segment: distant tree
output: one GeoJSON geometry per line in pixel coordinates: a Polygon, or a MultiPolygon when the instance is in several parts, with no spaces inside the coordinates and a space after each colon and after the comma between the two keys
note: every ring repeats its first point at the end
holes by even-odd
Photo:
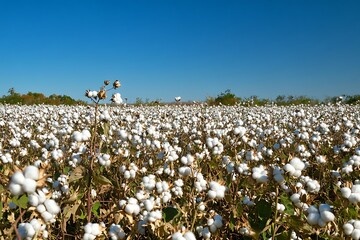
{"type": "Polygon", "coordinates": [[[231,93],[230,89],[228,89],[221,93],[215,98],[215,103],[219,104],[228,105],[234,105],[240,102],[241,99],[235,96],[235,94],[231,93]]]}

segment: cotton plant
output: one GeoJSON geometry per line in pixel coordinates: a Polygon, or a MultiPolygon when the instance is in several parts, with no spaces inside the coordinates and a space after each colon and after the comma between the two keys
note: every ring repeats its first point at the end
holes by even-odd
{"type": "Polygon", "coordinates": [[[345,235],[349,236],[353,239],[355,240],[359,240],[360,238],[360,220],[358,220],[352,219],[344,224],[343,227],[342,227],[345,234],[345,235]]]}
{"type": "Polygon", "coordinates": [[[335,216],[332,212],[331,207],[327,204],[320,204],[318,208],[315,206],[310,206],[307,210],[308,215],[307,218],[307,222],[311,225],[317,225],[321,227],[325,227],[327,224],[327,223],[331,222],[335,220],[335,216]]]}
{"type": "Polygon", "coordinates": [[[341,190],[341,195],[345,198],[347,199],[352,203],[356,205],[357,204],[360,202],[360,182],[358,179],[352,186],[351,188],[347,187],[343,187],[339,190],[341,190]]]}

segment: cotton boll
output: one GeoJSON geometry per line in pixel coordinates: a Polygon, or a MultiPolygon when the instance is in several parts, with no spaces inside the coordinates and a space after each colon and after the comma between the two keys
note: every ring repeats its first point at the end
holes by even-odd
{"type": "Polygon", "coordinates": [[[80,131],[76,131],[72,134],[72,138],[77,142],[81,142],[82,140],[82,133],[78,132],[80,131]]]}
{"type": "Polygon", "coordinates": [[[354,193],[360,193],[360,184],[354,184],[352,187],[351,191],[354,193]]]}
{"type": "Polygon", "coordinates": [[[294,157],[296,158],[293,158],[290,162],[291,165],[297,170],[303,170],[305,166],[304,162],[299,159],[300,158],[294,157]]]}
{"type": "Polygon", "coordinates": [[[217,195],[216,191],[210,190],[209,190],[207,194],[210,199],[215,199],[217,195]]]}
{"type": "Polygon", "coordinates": [[[11,193],[11,194],[16,195],[21,195],[23,193],[23,189],[22,189],[21,185],[13,183],[10,183],[8,188],[11,193]]]}
{"type": "Polygon", "coordinates": [[[321,218],[319,218],[318,223],[319,226],[321,227],[325,227],[327,223],[328,222],[326,222],[321,218]]]}
{"type": "Polygon", "coordinates": [[[101,232],[99,226],[99,224],[97,223],[93,223],[91,226],[91,234],[95,235],[96,236],[100,234],[101,232]]]}
{"type": "Polygon", "coordinates": [[[356,239],[356,240],[360,239],[360,229],[354,229],[351,235],[352,239],[356,239]]]}
{"type": "Polygon", "coordinates": [[[28,196],[28,203],[32,206],[38,206],[39,202],[39,199],[37,195],[33,194],[32,194],[28,196]]]}
{"type": "Polygon", "coordinates": [[[58,214],[60,212],[60,208],[56,202],[52,199],[48,199],[44,202],[45,208],[46,206],[47,211],[54,215],[58,214]]]}
{"type": "Polygon", "coordinates": [[[30,165],[25,168],[24,173],[25,178],[35,180],[35,181],[39,179],[39,169],[37,167],[30,165]]]}
{"type": "Polygon", "coordinates": [[[91,235],[92,229],[92,223],[87,223],[84,227],[85,234],[86,233],[90,233],[91,235]]]}
{"type": "Polygon", "coordinates": [[[321,212],[320,213],[321,217],[323,221],[328,222],[334,221],[335,217],[333,213],[329,211],[323,211],[321,212]]]}
{"type": "Polygon", "coordinates": [[[326,204],[320,204],[319,209],[320,212],[327,211],[331,211],[331,209],[330,205],[326,204]]]}
{"type": "Polygon", "coordinates": [[[348,198],[351,203],[356,204],[359,202],[360,202],[360,193],[353,193],[348,197],[350,198],[348,198]]]}
{"type": "Polygon", "coordinates": [[[353,225],[349,223],[345,223],[343,226],[344,233],[347,235],[349,235],[353,232],[354,228],[354,227],[353,225]]]}
{"type": "Polygon", "coordinates": [[[223,225],[222,221],[222,217],[219,215],[215,215],[214,218],[214,223],[217,228],[221,228],[223,225]]]}
{"type": "Polygon", "coordinates": [[[183,240],[184,239],[182,234],[179,232],[175,232],[177,233],[172,234],[171,239],[174,240],[183,240]]]}
{"type": "Polygon", "coordinates": [[[209,226],[210,231],[211,233],[215,233],[217,229],[217,227],[213,224],[209,226]]]}
{"type": "Polygon", "coordinates": [[[318,222],[320,218],[320,214],[318,213],[312,213],[314,212],[310,213],[309,214],[307,217],[307,221],[310,225],[314,225],[318,224],[318,222]]]}
{"type": "Polygon", "coordinates": [[[131,204],[127,204],[125,208],[125,212],[128,214],[130,214],[130,215],[134,213],[135,209],[135,205],[131,204]]]}
{"type": "Polygon", "coordinates": [[[287,173],[288,171],[291,176],[296,170],[291,164],[290,164],[286,164],[284,167],[284,169],[287,173]]]}
{"type": "Polygon", "coordinates": [[[46,207],[42,204],[41,204],[36,207],[37,211],[41,214],[46,211],[46,207]]]}
{"type": "Polygon", "coordinates": [[[183,235],[183,236],[185,240],[196,240],[196,238],[193,232],[189,231],[187,232],[183,235]]]}
{"type": "Polygon", "coordinates": [[[25,178],[22,172],[18,171],[14,173],[11,178],[11,182],[17,184],[21,185],[22,184],[24,183],[25,179],[25,178]]]}
{"type": "Polygon", "coordinates": [[[41,214],[42,219],[43,218],[45,222],[49,222],[53,219],[53,215],[50,213],[46,211],[42,213],[41,214]]]}
{"type": "Polygon", "coordinates": [[[348,198],[350,197],[348,196],[350,196],[352,191],[351,190],[351,189],[347,187],[343,187],[342,189],[341,187],[341,193],[343,197],[348,198]]]}
{"type": "Polygon", "coordinates": [[[353,224],[354,228],[359,229],[360,229],[360,220],[355,220],[353,224]]]}
{"type": "Polygon", "coordinates": [[[26,179],[22,186],[24,191],[24,192],[29,193],[33,193],[37,190],[36,189],[37,184],[35,180],[29,178],[27,179],[26,179]]]}

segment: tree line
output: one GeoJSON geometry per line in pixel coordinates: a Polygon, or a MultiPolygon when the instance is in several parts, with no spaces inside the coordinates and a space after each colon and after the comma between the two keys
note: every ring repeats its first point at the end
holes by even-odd
{"type": "Polygon", "coordinates": [[[7,95],[3,95],[0,99],[0,103],[15,104],[22,104],[26,105],[39,104],[60,105],[71,105],[86,104],[86,102],[80,100],[76,100],[66,95],[61,95],[53,94],[49,96],[48,97],[41,93],[31,92],[26,93],[28,94],[21,94],[17,92],[16,92],[14,88],[10,88],[7,95]]]}

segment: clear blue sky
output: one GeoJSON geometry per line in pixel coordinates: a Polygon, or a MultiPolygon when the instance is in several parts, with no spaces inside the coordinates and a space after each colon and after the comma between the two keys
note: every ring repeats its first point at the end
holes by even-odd
{"type": "Polygon", "coordinates": [[[65,94],[77,99],[85,100],[83,94],[86,89],[97,90],[104,79],[120,79],[123,85],[119,92],[131,102],[137,97],[153,100],[172,101],[175,96],[182,96],[183,100],[205,100],[206,96],[215,96],[228,88],[240,98],[256,95],[262,98],[274,98],[279,94],[321,98],[343,94],[360,94],[360,0],[326,0],[322,1],[312,0],[236,1],[216,0],[142,0],[114,1],[100,0],[96,1],[62,0],[0,0],[0,95],[7,94],[7,90],[12,87],[19,93],[34,92],[65,94]]]}

